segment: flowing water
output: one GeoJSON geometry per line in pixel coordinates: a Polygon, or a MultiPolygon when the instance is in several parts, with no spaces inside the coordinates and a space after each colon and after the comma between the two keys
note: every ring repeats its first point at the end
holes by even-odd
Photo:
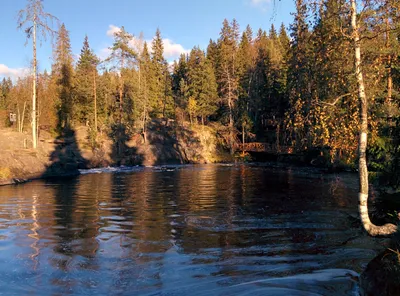
{"type": "Polygon", "coordinates": [[[0,187],[0,295],[253,295],[358,295],[358,274],[382,247],[375,241],[363,235],[357,217],[357,179],[352,174],[326,175],[306,169],[267,167],[259,165],[198,165],[190,166],[109,169],[85,171],[77,178],[52,181],[37,180],[23,185],[0,187]]]}

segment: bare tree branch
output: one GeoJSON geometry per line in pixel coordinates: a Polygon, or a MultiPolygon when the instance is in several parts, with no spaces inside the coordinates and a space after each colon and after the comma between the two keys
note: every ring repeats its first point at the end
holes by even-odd
{"type": "Polygon", "coordinates": [[[319,102],[316,104],[323,105],[333,107],[340,101],[338,100],[340,100],[346,97],[350,96],[354,94],[354,92],[350,93],[347,93],[337,97],[332,103],[324,102],[319,102]]]}

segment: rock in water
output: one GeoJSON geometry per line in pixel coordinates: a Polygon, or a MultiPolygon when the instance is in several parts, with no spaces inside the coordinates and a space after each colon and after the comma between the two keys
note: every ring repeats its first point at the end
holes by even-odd
{"type": "Polygon", "coordinates": [[[361,275],[360,280],[361,296],[396,296],[400,295],[400,248],[388,248],[368,263],[367,267],[361,275]]]}

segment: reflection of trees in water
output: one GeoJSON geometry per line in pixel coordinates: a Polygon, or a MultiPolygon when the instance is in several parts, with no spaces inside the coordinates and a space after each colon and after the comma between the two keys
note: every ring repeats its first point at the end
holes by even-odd
{"type": "Polygon", "coordinates": [[[73,213],[75,210],[75,205],[77,186],[79,182],[79,178],[68,179],[52,184],[55,189],[55,202],[56,208],[54,213],[54,217],[56,221],[55,237],[58,238],[58,243],[54,248],[57,253],[68,256],[66,259],[57,260],[56,264],[60,267],[66,269],[68,261],[70,260],[70,256],[73,254],[71,242],[74,240],[73,217],[73,213]]]}
{"type": "Polygon", "coordinates": [[[132,194],[131,199],[132,204],[134,213],[134,223],[132,231],[133,238],[137,239],[137,243],[131,248],[131,257],[133,257],[138,264],[144,264],[146,261],[144,257],[140,254],[149,252],[147,241],[148,241],[148,235],[150,231],[149,226],[149,222],[151,222],[152,216],[149,210],[149,199],[152,194],[148,194],[152,192],[151,183],[152,175],[147,172],[143,172],[133,175],[132,176],[130,186],[132,194]]]}
{"type": "MultiPolygon", "coordinates": [[[[308,263],[317,264],[326,249],[341,250],[337,243],[344,235],[338,235],[338,228],[333,231],[318,229],[318,225],[305,226],[300,223],[324,223],[324,214],[330,211],[337,211],[335,196],[347,191],[342,189],[342,179],[335,185],[325,178],[298,177],[296,171],[283,172],[257,167],[240,166],[230,167],[213,165],[187,167],[170,171],[154,171],[149,169],[129,174],[100,174],[81,176],[77,179],[48,182],[46,187],[25,185],[19,194],[17,187],[7,194],[11,196],[29,196],[29,204],[22,198],[18,202],[18,207],[10,209],[10,216],[1,212],[1,218],[14,219],[18,216],[26,232],[21,232],[24,237],[18,240],[25,253],[32,256],[32,264],[50,261],[52,274],[48,275],[50,285],[57,291],[66,293],[71,289],[78,291],[85,288],[87,278],[95,278],[96,289],[116,294],[138,290],[146,292],[166,288],[196,280],[192,277],[200,275],[207,277],[201,283],[222,279],[243,281],[247,277],[258,278],[266,274],[277,276],[304,271],[308,263]],[[103,278],[94,272],[102,270],[103,278]],[[267,258],[273,256],[273,265],[267,258]],[[273,272],[271,266],[281,269],[273,272]],[[25,243],[29,234],[29,244],[25,243]],[[26,251],[27,244],[32,247],[26,251]]],[[[329,259],[344,263],[332,255],[329,259]]],[[[337,216],[327,215],[327,219],[337,216]]],[[[337,222],[325,221],[332,224],[337,222]]]]}
{"type": "MultiPolygon", "coordinates": [[[[74,254],[78,254],[87,258],[95,259],[98,251],[99,245],[96,238],[99,234],[101,219],[99,206],[105,192],[110,186],[110,175],[106,174],[100,175],[90,175],[82,176],[78,185],[77,186],[76,194],[77,198],[75,202],[75,209],[72,215],[73,219],[73,228],[76,229],[74,235],[75,239],[79,242],[73,250],[74,254]]],[[[95,260],[90,260],[89,265],[85,268],[92,269],[97,269],[98,267],[95,262],[95,260]]]]}
{"type": "Polygon", "coordinates": [[[32,198],[32,208],[31,212],[32,224],[31,231],[32,233],[28,235],[34,240],[30,246],[33,250],[33,254],[30,255],[30,257],[34,263],[33,271],[37,269],[38,261],[37,257],[38,257],[40,252],[40,248],[39,244],[40,238],[38,231],[40,228],[40,224],[38,214],[38,195],[37,193],[33,193],[32,198]]]}
{"type": "MultiPolygon", "coordinates": [[[[37,181],[41,186],[30,183],[13,187],[9,186],[3,187],[1,195],[8,196],[14,196],[16,205],[15,210],[15,215],[12,211],[8,211],[6,220],[14,220],[16,215],[21,222],[17,222],[17,226],[28,231],[17,232],[15,240],[17,246],[22,248],[26,247],[25,243],[27,238],[32,242],[28,245],[33,250],[26,255],[31,259],[32,265],[32,270],[36,270],[40,268],[41,256],[48,244],[47,239],[53,236],[54,231],[53,227],[55,223],[53,215],[54,201],[48,197],[53,193],[52,188],[42,186],[43,181],[37,181]]],[[[7,204],[7,199],[3,201],[7,204]]]]}
{"type": "Polygon", "coordinates": [[[346,185],[343,179],[347,176],[342,177],[344,176],[335,175],[329,182],[329,195],[333,201],[335,201],[338,206],[342,208],[347,207],[351,205],[351,197],[356,195],[356,193],[351,191],[346,185]]]}
{"type": "Polygon", "coordinates": [[[76,255],[91,259],[80,265],[81,269],[96,270],[99,268],[96,258],[98,247],[97,237],[99,233],[100,216],[99,209],[100,197],[102,193],[102,188],[109,188],[109,175],[105,174],[101,176],[85,176],[62,181],[51,186],[55,188],[55,202],[56,208],[54,216],[56,223],[55,237],[58,241],[53,250],[62,256],[55,258],[53,264],[58,268],[67,271],[71,268],[72,259],[73,261],[76,255]]]}

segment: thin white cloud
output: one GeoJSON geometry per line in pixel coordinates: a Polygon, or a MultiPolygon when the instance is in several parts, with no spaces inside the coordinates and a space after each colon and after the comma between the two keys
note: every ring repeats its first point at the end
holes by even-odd
{"type": "Polygon", "coordinates": [[[165,38],[164,40],[163,38],[164,52],[164,57],[167,59],[175,59],[179,57],[182,53],[186,53],[185,54],[190,52],[190,50],[185,49],[181,44],[175,43],[171,40],[167,38],[165,38]]]}
{"type": "Polygon", "coordinates": [[[252,6],[258,8],[259,8],[264,11],[265,11],[270,4],[271,4],[271,0],[248,0],[248,3],[252,6]]]}
{"type": "Polygon", "coordinates": [[[100,60],[104,60],[110,56],[111,52],[111,51],[107,46],[106,48],[102,48],[97,54],[97,56],[98,56],[100,60]]]}
{"type": "Polygon", "coordinates": [[[251,3],[254,5],[259,5],[263,4],[270,3],[270,0],[251,0],[251,3]]]}
{"type": "MultiPolygon", "coordinates": [[[[178,58],[183,53],[189,53],[191,50],[186,49],[180,44],[175,42],[168,38],[163,38],[164,53],[164,57],[168,60],[173,60],[178,58]]],[[[131,47],[137,50],[141,49],[143,45],[143,41],[139,39],[134,37],[130,43],[131,47]]],[[[109,25],[109,28],[106,33],[108,37],[113,37],[115,33],[119,32],[120,28],[114,25],[109,25]]],[[[104,48],[100,50],[99,55],[105,57],[110,54],[110,50],[108,48],[104,48]]],[[[151,52],[151,46],[152,40],[146,40],[149,47],[149,51],[151,52]]]]}
{"type": "Polygon", "coordinates": [[[109,25],[109,30],[107,30],[106,34],[108,35],[106,36],[113,37],[115,33],[119,32],[121,29],[118,27],[114,25],[109,25]]]}
{"type": "Polygon", "coordinates": [[[29,74],[29,69],[25,68],[11,68],[7,66],[4,64],[0,64],[0,78],[1,76],[6,77],[10,77],[14,79],[19,77],[23,77],[29,74]]]}

